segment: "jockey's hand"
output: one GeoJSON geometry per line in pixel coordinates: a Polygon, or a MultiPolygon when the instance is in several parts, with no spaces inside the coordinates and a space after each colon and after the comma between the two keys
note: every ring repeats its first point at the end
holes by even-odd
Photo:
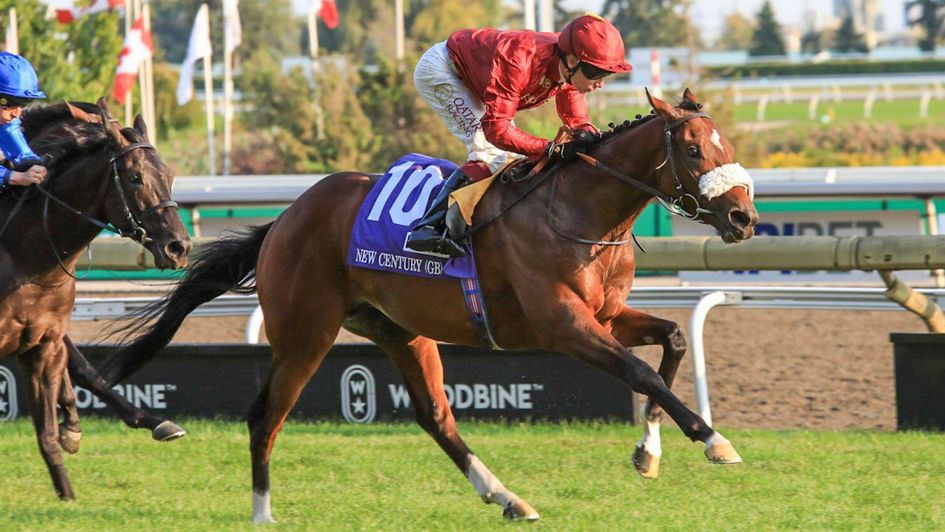
{"type": "Polygon", "coordinates": [[[578,158],[577,154],[585,152],[589,143],[585,141],[575,140],[574,141],[557,143],[553,142],[549,142],[546,152],[550,161],[554,162],[565,161],[572,161],[578,158]]]}
{"type": "Polygon", "coordinates": [[[47,175],[47,170],[44,166],[36,165],[32,165],[30,168],[22,172],[14,171],[10,178],[10,185],[27,186],[42,183],[47,175]]]}
{"type": "Polygon", "coordinates": [[[602,137],[599,131],[587,129],[575,129],[572,134],[575,141],[584,143],[588,145],[599,141],[602,137]]]}

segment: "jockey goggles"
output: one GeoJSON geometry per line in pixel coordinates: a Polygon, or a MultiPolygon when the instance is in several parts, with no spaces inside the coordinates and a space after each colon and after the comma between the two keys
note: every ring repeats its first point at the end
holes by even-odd
{"type": "Polygon", "coordinates": [[[8,109],[13,108],[24,107],[31,103],[31,99],[21,98],[3,94],[0,94],[0,107],[8,109]]]}

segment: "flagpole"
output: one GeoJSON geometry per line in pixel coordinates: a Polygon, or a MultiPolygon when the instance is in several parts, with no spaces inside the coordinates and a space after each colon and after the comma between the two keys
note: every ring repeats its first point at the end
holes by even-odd
{"type": "MultiPolygon", "coordinates": [[[[231,171],[231,148],[232,120],[233,116],[232,103],[233,84],[232,83],[232,55],[233,45],[231,32],[224,28],[224,80],[223,111],[224,115],[223,132],[223,158],[222,175],[230,175],[231,171]]],[[[224,15],[224,25],[225,27],[232,22],[227,20],[228,15],[227,12],[226,2],[222,2],[222,8],[224,15]]]]}
{"type": "MultiPolygon", "coordinates": [[[[129,39],[127,35],[131,33],[131,23],[134,19],[134,2],[125,2],[125,39],[129,39]]],[[[125,96],[125,124],[131,124],[131,118],[134,111],[134,102],[131,101],[131,89],[129,86],[128,92],[125,96]]]]}
{"type": "Polygon", "coordinates": [[[16,8],[9,8],[9,17],[8,26],[6,30],[6,51],[16,54],[19,54],[18,32],[18,25],[16,8]]]}
{"type": "MultiPolygon", "coordinates": [[[[151,143],[156,146],[158,138],[158,125],[156,120],[154,94],[153,57],[148,57],[145,61],[143,66],[146,84],[142,89],[146,96],[146,100],[147,104],[144,117],[149,131],[149,139],[151,143]]],[[[150,36],[151,30],[150,0],[144,0],[142,16],[144,17],[143,24],[145,30],[150,36]]]]}
{"type": "Polygon", "coordinates": [[[313,105],[316,117],[316,137],[319,141],[324,139],[324,122],[323,111],[320,105],[318,97],[318,75],[320,71],[317,20],[318,11],[315,6],[314,1],[309,5],[308,14],[308,27],[310,50],[312,76],[313,96],[313,105]]]}
{"type": "MultiPolygon", "coordinates": [[[[212,176],[216,175],[215,133],[214,114],[212,71],[212,55],[203,56],[204,84],[207,121],[208,143],[208,175],[212,176]]],[[[200,9],[208,12],[208,7],[206,3],[201,5],[200,9]]],[[[209,20],[209,13],[206,13],[207,20],[209,20]]]]}
{"type": "Polygon", "coordinates": [[[396,51],[396,58],[399,64],[405,58],[405,41],[404,18],[404,11],[403,0],[395,0],[395,29],[396,51]]]}

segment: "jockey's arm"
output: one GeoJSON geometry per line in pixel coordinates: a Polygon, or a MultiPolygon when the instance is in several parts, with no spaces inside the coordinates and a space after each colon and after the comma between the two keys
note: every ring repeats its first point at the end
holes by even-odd
{"type": "Polygon", "coordinates": [[[25,186],[40,183],[45,179],[47,172],[40,157],[33,152],[26,141],[21,128],[20,120],[16,119],[0,127],[0,148],[6,161],[13,169],[0,167],[0,190],[10,185],[25,186]]]}
{"type": "Polygon", "coordinates": [[[557,93],[555,97],[557,112],[563,123],[570,128],[576,130],[584,130],[593,133],[599,133],[598,128],[590,121],[588,107],[584,95],[572,87],[567,87],[557,93]]]}

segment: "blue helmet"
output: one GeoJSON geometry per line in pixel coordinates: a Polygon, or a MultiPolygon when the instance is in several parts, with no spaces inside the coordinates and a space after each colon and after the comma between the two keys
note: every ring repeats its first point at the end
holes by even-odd
{"type": "Polygon", "coordinates": [[[0,53],[0,105],[23,103],[22,100],[45,98],[46,94],[40,90],[37,75],[31,63],[26,59],[19,55],[4,51],[0,53]]]}

